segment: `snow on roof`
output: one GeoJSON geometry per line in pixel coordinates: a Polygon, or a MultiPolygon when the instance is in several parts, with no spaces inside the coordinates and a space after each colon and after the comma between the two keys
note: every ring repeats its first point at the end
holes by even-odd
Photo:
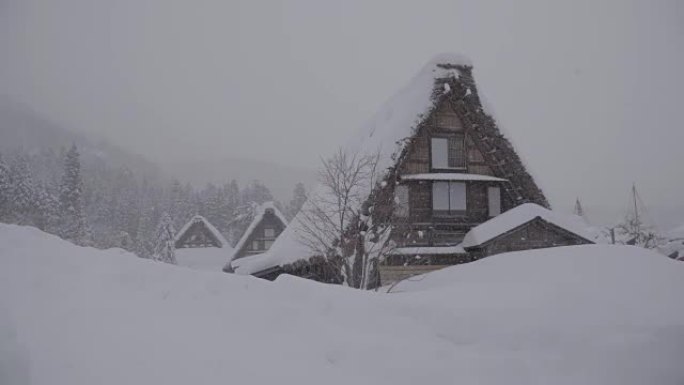
{"type": "Polygon", "coordinates": [[[234,258],[237,253],[243,248],[249,237],[263,218],[266,213],[267,209],[271,209],[276,217],[287,227],[288,222],[287,218],[281,213],[272,201],[270,201],[262,204],[257,208],[256,213],[254,218],[236,245],[229,257],[227,267],[232,264],[234,258]]]}
{"type": "Polygon", "coordinates": [[[177,242],[190,228],[194,223],[198,222],[202,222],[205,226],[218,240],[221,244],[225,253],[225,248],[231,248],[230,244],[220,232],[204,217],[199,215],[196,215],[182,227],[181,230],[176,233],[175,242],[177,242]]]}
{"type": "Polygon", "coordinates": [[[527,203],[516,207],[501,214],[471,229],[465,236],[461,246],[467,248],[481,245],[493,239],[502,234],[526,223],[538,217],[546,221],[573,233],[587,240],[592,241],[593,237],[582,223],[581,218],[571,215],[564,215],[554,212],[534,203],[527,203]]]}
{"type": "Polygon", "coordinates": [[[419,180],[442,181],[481,181],[504,182],[506,181],[506,179],[485,175],[462,173],[426,173],[422,174],[406,174],[401,176],[401,180],[419,180]]]}
{"type": "Polygon", "coordinates": [[[463,254],[467,253],[461,245],[457,245],[455,246],[445,246],[441,247],[437,246],[425,247],[405,247],[397,248],[393,250],[388,254],[393,255],[440,255],[463,254]]]}
{"type": "MultiPolygon", "coordinates": [[[[366,125],[362,126],[357,135],[344,146],[346,152],[363,155],[370,155],[379,153],[380,157],[378,166],[378,170],[386,170],[394,165],[396,156],[400,154],[405,144],[405,139],[413,136],[418,125],[435,107],[435,99],[433,94],[436,79],[458,78],[461,74],[455,66],[471,66],[470,62],[465,56],[456,54],[440,54],[431,59],[412,80],[382,106],[366,125]]],[[[306,221],[306,213],[311,203],[307,202],[269,250],[255,258],[249,258],[254,263],[242,263],[234,271],[239,274],[251,274],[270,267],[287,264],[313,256],[312,250],[301,241],[305,234],[301,221],[306,221]]],[[[327,193],[320,186],[312,192],[312,199],[318,200],[327,193]]],[[[371,186],[360,186],[360,190],[369,191],[371,186]]]]}

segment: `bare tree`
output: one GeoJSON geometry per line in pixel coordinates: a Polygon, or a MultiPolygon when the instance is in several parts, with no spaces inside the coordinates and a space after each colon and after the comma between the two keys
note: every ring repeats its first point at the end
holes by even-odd
{"type": "Polygon", "coordinates": [[[617,225],[616,229],[623,240],[618,243],[623,243],[629,245],[633,245],[650,249],[657,247],[659,242],[661,241],[652,227],[644,223],[642,219],[637,215],[630,214],[625,217],[623,222],[617,225]]]}
{"type": "Polygon", "coordinates": [[[320,187],[313,194],[302,209],[298,220],[301,229],[300,240],[317,255],[323,256],[332,264],[338,267],[344,284],[352,287],[366,289],[372,286],[377,274],[377,261],[394,247],[391,235],[392,228],[391,220],[394,203],[393,197],[386,184],[379,181],[381,176],[378,169],[380,157],[379,152],[371,155],[350,154],[340,149],[333,157],[323,160],[319,176],[320,187]]]}

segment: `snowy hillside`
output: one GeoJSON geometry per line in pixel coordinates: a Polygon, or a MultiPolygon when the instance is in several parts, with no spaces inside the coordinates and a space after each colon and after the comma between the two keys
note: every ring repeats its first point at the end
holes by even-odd
{"type": "Polygon", "coordinates": [[[48,150],[59,151],[60,148],[68,148],[74,143],[80,148],[82,156],[90,168],[100,167],[105,164],[115,167],[125,166],[136,170],[140,175],[156,176],[162,172],[158,166],[144,157],[126,150],[92,134],[89,135],[71,131],[43,116],[28,107],[5,96],[0,95],[0,151],[6,155],[20,149],[30,154],[36,154],[48,150]]]}
{"type": "Polygon", "coordinates": [[[274,384],[572,384],[682,384],[684,380],[684,310],[681,300],[684,289],[684,265],[642,249],[606,246],[586,246],[505,254],[444,270],[400,284],[389,294],[357,291],[284,276],[274,283],[249,277],[199,271],[142,260],[120,250],[103,251],[78,247],[31,228],[0,224],[0,384],[274,384]]]}

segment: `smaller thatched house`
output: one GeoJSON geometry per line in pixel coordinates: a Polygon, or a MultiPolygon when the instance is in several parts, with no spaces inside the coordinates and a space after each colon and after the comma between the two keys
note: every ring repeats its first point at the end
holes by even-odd
{"type": "Polygon", "coordinates": [[[179,265],[202,270],[220,271],[225,263],[232,254],[233,250],[230,244],[224,237],[207,219],[200,215],[196,215],[184,225],[182,229],[177,233],[175,238],[176,258],[179,265]]]}
{"type": "Polygon", "coordinates": [[[223,270],[227,272],[234,271],[233,264],[238,265],[243,258],[261,254],[269,250],[276,240],[286,227],[288,223],[287,219],[278,209],[273,202],[266,202],[258,207],[254,218],[236,245],[228,261],[223,270]]]}

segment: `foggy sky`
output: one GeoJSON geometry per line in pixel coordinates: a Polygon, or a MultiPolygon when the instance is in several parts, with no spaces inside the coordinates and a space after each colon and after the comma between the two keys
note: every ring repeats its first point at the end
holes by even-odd
{"type": "Polygon", "coordinates": [[[437,52],[461,52],[473,59],[478,87],[492,105],[499,123],[511,136],[555,208],[569,209],[578,195],[587,207],[627,206],[629,187],[636,181],[646,202],[661,209],[684,208],[684,129],[680,112],[684,106],[684,4],[680,1],[430,1],[266,1],[0,0],[0,90],[70,128],[96,133],[159,162],[236,157],[267,160],[287,165],[316,167],[319,156],[329,154],[342,143],[437,52]]]}

